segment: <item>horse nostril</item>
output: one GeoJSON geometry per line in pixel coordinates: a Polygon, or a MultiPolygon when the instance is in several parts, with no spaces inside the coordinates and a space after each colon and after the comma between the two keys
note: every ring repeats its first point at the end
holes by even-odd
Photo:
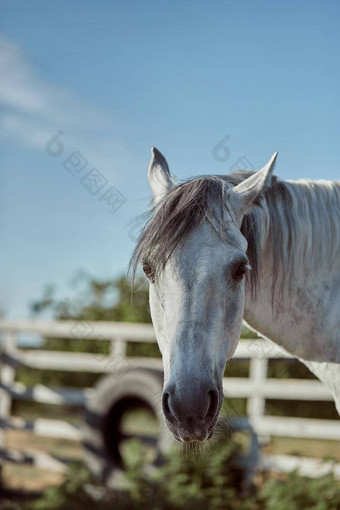
{"type": "Polygon", "coordinates": [[[215,417],[216,413],[217,413],[219,400],[218,395],[218,391],[214,389],[207,391],[208,398],[210,399],[210,400],[208,408],[206,413],[204,417],[205,418],[211,419],[215,417]]]}
{"type": "Polygon", "coordinates": [[[173,423],[176,421],[176,417],[170,407],[170,402],[171,396],[169,392],[164,390],[162,398],[162,406],[163,412],[165,416],[168,420],[169,421],[173,423]]]}
{"type": "Polygon", "coordinates": [[[169,393],[165,392],[163,392],[162,401],[162,405],[164,414],[166,415],[171,414],[168,401],[170,396],[169,393]]]}

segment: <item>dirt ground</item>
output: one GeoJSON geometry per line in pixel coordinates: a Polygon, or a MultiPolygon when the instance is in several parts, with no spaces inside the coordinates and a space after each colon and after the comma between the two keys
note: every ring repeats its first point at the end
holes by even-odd
{"type": "Polygon", "coordinates": [[[273,454],[280,454],[293,455],[317,458],[320,459],[331,459],[340,462],[340,443],[336,441],[292,438],[284,438],[279,437],[275,438],[272,438],[270,443],[262,448],[262,453],[273,454]]]}
{"type": "MultiPolygon", "coordinates": [[[[10,430],[5,432],[5,442],[6,448],[16,451],[33,451],[45,452],[60,457],[75,460],[82,459],[83,451],[79,442],[55,438],[37,436],[30,432],[10,430]]],[[[19,464],[8,462],[3,464],[2,473],[2,478],[6,487],[13,489],[38,490],[43,490],[47,487],[61,484],[64,478],[63,474],[36,468],[30,465],[19,464]]]]}

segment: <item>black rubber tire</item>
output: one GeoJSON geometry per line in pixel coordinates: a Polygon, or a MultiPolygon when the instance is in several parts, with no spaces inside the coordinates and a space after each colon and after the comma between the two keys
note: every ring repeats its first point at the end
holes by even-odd
{"type": "Polygon", "coordinates": [[[83,444],[85,448],[85,460],[91,472],[98,477],[110,487],[116,487],[121,479],[124,468],[119,451],[119,445],[122,438],[119,433],[119,422],[125,410],[141,406],[147,407],[155,416],[159,425],[159,436],[157,442],[157,457],[154,462],[155,466],[161,463],[163,455],[167,449],[171,435],[165,426],[160,404],[163,385],[163,373],[157,370],[141,368],[131,368],[125,373],[112,374],[105,376],[99,380],[93,389],[93,393],[86,403],[85,422],[83,433],[83,444]]]}

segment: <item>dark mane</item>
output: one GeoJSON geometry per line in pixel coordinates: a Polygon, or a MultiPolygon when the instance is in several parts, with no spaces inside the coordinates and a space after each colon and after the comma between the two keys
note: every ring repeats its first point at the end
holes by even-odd
{"type": "MultiPolygon", "coordinates": [[[[227,240],[228,236],[225,228],[224,217],[228,207],[226,193],[229,188],[238,184],[250,176],[253,172],[239,171],[228,176],[205,176],[192,179],[176,186],[148,213],[148,220],[140,235],[131,259],[130,266],[134,275],[139,265],[145,260],[150,261],[156,274],[164,268],[169,258],[179,244],[181,240],[201,225],[205,221],[209,222],[223,240],[227,240]]],[[[254,296],[256,293],[259,270],[261,243],[261,223],[259,213],[256,208],[244,217],[241,228],[241,232],[248,242],[247,254],[252,268],[248,282],[254,296]]],[[[277,196],[281,197],[281,201],[285,203],[284,211],[286,215],[291,214],[291,201],[289,192],[282,182],[273,177],[271,188],[276,187],[275,199],[271,199],[272,194],[265,193],[257,198],[256,204],[261,208],[264,197],[270,209],[277,208],[277,196]]],[[[274,243],[280,243],[282,235],[281,229],[273,228],[274,243]]],[[[277,259],[274,263],[274,267],[280,265],[277,259]]]]}

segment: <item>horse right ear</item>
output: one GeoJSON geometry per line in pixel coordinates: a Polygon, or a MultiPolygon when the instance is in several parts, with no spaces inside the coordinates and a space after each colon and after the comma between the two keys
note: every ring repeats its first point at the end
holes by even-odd
{"type": "Polygon", "coordinates": [[[230,190],[229,195],[229,199],[235,214],[240,224],[244,215],[251,209],[256,198],[270,183],[276,159],[278,153],[276,152],[262,169],[256,172],[252,175],[230,190]]]}
{"type": "Polygon", "coordinates": [[[152,147],[151,152],[152,152],[152,156],[150,164],[148,171],[148,179],[154,195],[154,202],[156,203],[163,198],[164,195],[175,185],[175,181],[172,177],[166,160],[164,156],[154,147],[152,147]]]}

